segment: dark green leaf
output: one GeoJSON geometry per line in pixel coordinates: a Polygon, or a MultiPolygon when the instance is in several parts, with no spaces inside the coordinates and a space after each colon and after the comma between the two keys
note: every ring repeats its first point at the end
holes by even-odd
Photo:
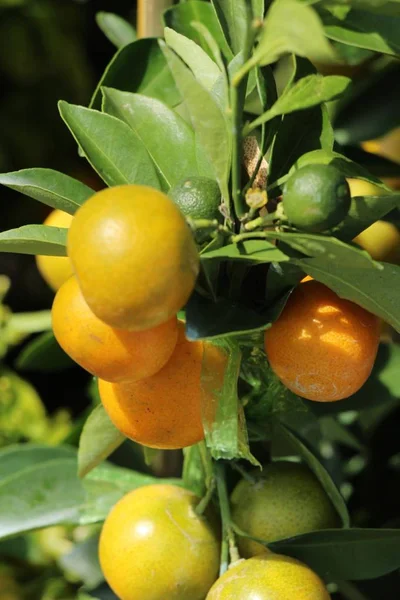
{"type": "Polygon", "coordinates": [[[223,114],[211,95],[195,78],[191,72],[177,56],[164,44],[162,47],[178,87],[185,101],[198,140],[208,159],[213,166],[216,179],[219,184],[223,198],[228,202],[229,198],[228,182],[231,157],[231,137],[228,131],[227,123],[223,114]],[[222,147],[224,151],[220,152],[222,147]]]}
{"type": "Polygon", "coordinates": [[[246,133],[278,116],[309,108],[334,99],[344,93],[351,81],[349,78],[341,76],[325,76],[315,74],[304,77],[285,90],[283,94],[279,97],[272,107],[249,125],[246,129],[246,133]]]}
{"type": "Polygon", "coordinates": [[[277,422],[275,426],[275,434],[282,436],[288,441],[300,456],[308,465],[320,482],[326,492],[339,515],[344,527],[349,527],[350,519],[346,505],[340,493],[328,472],[317,457],[307,446],[303,439],[296,433],[281,422],[277,422]]]}
{"type": "Polygon", "coordinates": [[[98,405],[94,409],[84,425],[80,439],[78,455],[78,475],[82,478],[103,461],[119,446],[124,442],[125,436],[114,426],[102,405],[98,405]]]}
{"type": "Polygon", "coordinates": [[[66,245],[68,229],[43,225],[26,225],[19,228],[9,230],[0,233],[0,252],[6,252],[39,255],[66,256],[66,245]]]}
{"type": "Polygon", "coordinates": [[[102,100],[101,87],[110,87],[124,91],[138,93],[158,99],[164,102],[169,106],[176,106],[180,101],[180,97],[165,59],[156,39],[148,38],[138,40],[122,48],[116,53],[106,69],[94,93],[90,107],[100,109],[102,100]]]}
{"type": "MultiPolygon", "coordinates": [[[[374,13],[389,15],[398,16],[400,12],[399,0],[352,0],[351,5],[352,7],[374,13]]],[[[342,6],[346,7],[348,10],[348,4],[347,0],[336,0],[332,4],[330,0],[322,0],[321,6],[327,5],[328,7],[333,6],[338,8],[342,6]]]]}
{"type": "Polygon", "coordinates": [[[283,553],[303,561],[327,581],[370,579],[382,576],[400,567],[400,529],[347,529],[345,530],[334,530],[316,531],[269,544],[269,548],[275,552],[283,553]]]}
{"type": "Polygon", "coordinates": [[[134,27],[127,21],[118,15],[113,13],[105,12],[100,12],[96,14],[96,20],[97,24],[111,43],[115,45],[118,48],[125,46],[132,42],[136,41],[136,33],[134,27]]]}
{"type": "Polygon", "coordinates": [[[50,169],[33,168],[13,172],[0,174],[0,184],[4,185],[43,203],[54,208],[73,214],[88,198],[94,194],[94,190],[82,183],[66,175],[50,169]]]}
{"type": "Polygon", "coordinates": [[[68,355],[61,349],[52,332],[46,332],[35,338],[26,345],[19,354],[16,361],[16,367],[21,370],[45,372],[51,372],[61,370],[72,367],[76,365],[68,355]]]}
{"type": "Polygon", "coordinates": [[[233,54],[229,47],[213,8],[211,4],[207,2],[194,0],[190,0],[190,2],[181,3],[168,9],[164,14],[164,21],[166,25],[171,28],[194,41],[199,45],[212,57],[211,52],[203,37],[193,26],[193,22],[199,22],[205,25],[218,44],[225,57],[229,60],[233,59],[233,54]]]}
{"type": "Polygon", "coordinates": [[[252,264],[259,263],[277,262],[289,260],[289,257],[287,256],[273,244],[265,240],[250,240],[234,244],[224,246],[216,250],[212,250],[202,253],[201,257],[202,261],[212,259],[240,261],[252,264]]]}
{"type": "Polygon", "coordinates": [[[245,44],[249,18],[249,11],[247,5],[247,0],[211,0],[230,46],[235,54],[236,54],[242,50],[245,44]]]}
{"type": "Polygon", "coordinates": [[[367,152],[358,146],[344,146],[339,149],[340,153],[355,162],[364,167],[370,174],[380,178],[389,177],[400,177],[400,164],[379,155],[367,152]]]}
{"type": "Polygon", "coordinates": [[[141,141],[128,125],[116,118],[100,112],[61,101],[59,105],[60,114],[78,143],[89,162],[107,184],[109,186],[128,184],[137,184],[148,185],[155,188],[159,188],[159,180],[152,161],[146,149],[141,141]]]}
{"type": "Polygon", "coordinates": [[[123,120],[130,126],[147,150],[165,183],[168,189],[180,182],[187,177],[199,175],[209,175],[208,164],[205,159],[202,160],[200,152],[196,152],[196,144],[194,132],[181,117],[160,101],[145,96],[103,88],[104,97],[103,110],[109,114],[123,120]]]}

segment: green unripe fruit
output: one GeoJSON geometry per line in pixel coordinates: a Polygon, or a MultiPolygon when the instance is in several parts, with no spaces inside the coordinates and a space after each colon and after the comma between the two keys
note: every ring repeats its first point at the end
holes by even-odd
{"type": "Polygon", "coordinates": [[[311,164],[297,170],[285,184],[283,191],[283,206],[284,212],[290,224],[299,229],[310,232],[321,232],[332,228],[339,224],[347,215],[350,207],[351,197],[349,186],[345,178],[337,169],[330,165],[311,164]]]}
{"type": "MultiPolygon", "coordinates": [[[[333,528],[338,526],[338,517],[334,508],[320,483],[311,471],[303,464],[280,461],[271,464],[265,467],[262,473],[254,483],[244,479],[240,481],[234,490],[231,497],[232,509],[232,520],[241,530],[250,535],[269,542],[321,529],[333,528]]],[[[247,558],[265,552],[264,546],[248,538],[238,536],[238,544],[241,555],[247,558]]]]}

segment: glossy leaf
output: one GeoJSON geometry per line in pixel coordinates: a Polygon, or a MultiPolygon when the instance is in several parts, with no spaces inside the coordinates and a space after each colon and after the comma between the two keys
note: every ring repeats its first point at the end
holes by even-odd
{"type": "Polygon", "coordinates": [[[193,27],[193,23],[198,22],[204,24],[217,43],[225,57],[229,60],[233,59],[233,54],[228,44],[214,10],[213,6],[209,2],[194,0],[188,2],[180,3],[168,9],[164,14],[164,21],[167,26],[197,43],[212,57],[212,54],[202,35],[193,27]]]}
{"type": "Polygon", "coordinates": [[[187,177],[199,175],[209,175],[208,164],[206,160],[196,148],[196,142],[193,130],[189,126],[178,114],[158,100],[137,94],[122,92],[108,88],[103,88],[104,95],[103,110],[127,123],[141,141],[151,157],[167,188],[172,187],[187,177]]]}
{"type": "Polygon", "coordinates": [[[209,93],[195,78],[190,71],[178,57],[164,44],[162,47],[178,87],[185,101],[199,143],[203,149],[208,159],[213,166],[216,178],[219,184],[223,198],[228,202],[229,198],[228,182],[231,156],[231,138],[229,134],[226,120],[219,107],[209,93]],[[222,147],[224,151],[220,152],[222,147]]]}
{"type": "Polygon", "coordinates": [[[344,530],[332,530],[316,531],[273,543],[267,546],[273,551],[289,555],[304,562],[327,581],[358,580],[370,579],[382,576],[400,567],[400,529],[346,529],[344,530]]]}
{"type": "Polygon", "coordinates": [[[100,12],[96,14],[96,20],[97,24],[111,43],[115,45],[118,48],[125,46],[135,41],[137,36],[134,28],[130,23],[118,15],[110,12],[100,12]]]}
{"type": "Polygon", "coordinates": [[[192,71],[198,82],[202,84],[209,92],[213,87],[221,72],[218,66],[200,46],[188,38],[167,27],[164,32],[165,39],[167,44],[189,67],[192,71]]]}
{"type": "Polygon", "coordinates": [[[110,87],[124,91],[138,93],[158,99],[164,102],[169,106],[176,106],[180,101],[180,97],[165,59],[156,39],[144,38],[122,47],[113,57],[100,80],[90,103],[90,107],[100,109],[102,100],[101,87],[110,87]]]}
{"type": "Polygon", "coordinates": [[[249,11],[247,5],[248,4],[247,0],[211,0],[230,46],[235,54],[236,54],[242,50],[245,44],[248,26],[248,22],[250,19],[249,11]]]}
{"type": "Polygon", "coordinates": [[[271,108],[254,121],[245,129],[247,133],[262,124],[268,122],[278,115],[282,115],[309,108],[334,99],[341,95],[345,92],[351,81],[349,78],[341,76],[335,76],[309,75],[298,80],[295,84],[284,91],[271,108]]]}
{"type": "Polygon", "coordinates": [[[60,114],[88,160],[108,186],[128,184],[135,184],[148,185],[155,188],[159,188],[159,180],[153,163],[145,147],[129,126],[116,118],[93,110],[61,101],[59,105],[60,114]]]}
{"type": "Polygon", "coordinates": [[[55,338],[53,333],[50,331],[36,337],[26,345],[24,347],[19,354],[15,363],[18,369],[27,371],[50,372],[61,370],[75,366],[76,364],[61,348],[55,338]]]}
{"type": "Polygon", "coordinates": [[[201,257],[202,261],[211,259],[228,260],[246,262],[250,264],[270,262],[277,262],[289,260],[289,257],[285,255],[282,251],[273,244],[265,240],[249,240],[235,244],[231,244],[217,249],[202,253],[201,257]]]}
{"type": "Polygon", "coordinates": [[[80,438],[78,456],[78,476],[83,477],[104,460],[125,440],[125,436],[114,426],[102,405],[98,405],[88,418],[85,424],[80,438]]]}
{"type": "Polygon", "coordinates": [[[2,232],[0,234],[0,252],[7,252],[38,255],[66,256],[66,245],[68,229],[43,225],[26,225],[21,227],[2,232]]]}
{"type": "Polygon", "coordinates": [[[342,523],[344,527],[349,527],[350,523],[350,519],[346,505],[339,491],[328,472],[317,457],[307,446],[300,436],[282,422],[277,422],[274,427],[275,435],[281,436],[286,439],[314,473],[320,482],[327,494],[341,519],[342,523]]]}
{"type": "Polygon", "coordinates": [[[74,214],[79,207],[91,196],[96,192],[79,181],[62,173],[49,169],[35,168],[0,174],[0,184],[4,185],[56,209],[59,209],[70,214],[74,214]]]}

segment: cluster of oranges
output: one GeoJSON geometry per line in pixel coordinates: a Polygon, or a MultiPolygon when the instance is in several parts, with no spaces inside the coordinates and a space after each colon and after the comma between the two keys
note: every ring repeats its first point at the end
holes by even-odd
{"type": "Polygon", "coordinates": [[[215,373],[222,373],[225,359],[223,351],[202,342],[190,342],[186,339],[184,325],[177,320],[177,313],[185,304],[193,290],[199,267],[198,251],[191,232],[180,209],[165,194],[144,186],[128,185],[104,190],[95,194],[77,212],[70,223],[67,246],[69,261],[63,266],[74,273],[61,285],[55,297],[52,310],[53,331],[62,348],[80,365],[99,379],[99,391],[102,402],[115,426],[128,437],[146,446],[169,449],[185,447],[203,439],[202,406],[207,400],[202,398],[201,371],[204,349],[208,347],[207,360],[215,363],[215,373]]]}

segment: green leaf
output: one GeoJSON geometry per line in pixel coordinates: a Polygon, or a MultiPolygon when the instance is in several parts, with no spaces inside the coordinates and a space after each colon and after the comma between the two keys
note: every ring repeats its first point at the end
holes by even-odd
{"type": "Polygon", "coordinates": [[[202,261],[211,259],[228,260],[246,262],[251,264],[275,262],[285,261],[290,259],[284,253],[273,244],[265,240],[250,240],[235,244],[231,244],[217,249],[202,253],[201,256],[202,261]]]}
{"type": "Polygon", "coordinates": [[[101,87],[108,87],[130,92],[138,93],[158,99],[164,102],[169,106],[176,106],[180,101],[180,97],[165,59],[156,39],[148,38],[138,40],[122,48],[116,53],[107,67],[95,91],[90,104],[91,108],[100,109],[102,100],[101,87]]]}
{"type": "Polygon", "coordinates": [[[351,580],[359,580],[376,578],[391,572],[400,567],[400,529],[346,529],[344,530],[334,530],[316,531],[285,540],[278,541],[268,545],[272,551],[286,554],[304,562],[321,576],[328,581],[351,580]]]}
{"type": "Polygon", "coordinates": [[[262,124],[271,120],[276,116],[290,113],[312,107],[334,99],[343,94],[351,82],[349,78],[341,76],[334,76],[310,75],[302,78],[284,91],[271,108],[245,128],[245,133],[248,133],[262,124]]]}
{"type": "Polygon", "coordinates": [[[79,477],[83,477],[109,456],[118,447],[124,442],[125,436],[114,426],[102,405],[98,405],[94,409],[84,425],[79,444],[78,459],[78,473],[79,477]]]}
{"type": "Polygon", "coordinates": [[[123,47],[135,41],[136,41],[136,33],[134,27],[127,21],[118,15],[110,12],[98,12],[96,15],[96,20],[97,24],[102,31],[112,44],[119,48],[123,47]]]}
{"type": "MultiPolygon", "coordinates": [[[[202,497],[206,490],[206,480],[207,474],[206,474],[203,462],[202,454],[208,454],[203,441],[201,442],[185,448],[183,450],[184,458],[182,476],[185,487],[191,490],[200,497],[202,497]]],[[[210,458],[210,468],[212,464],[210,458]]],[[[209,472],[207,476],[211,476],[209,472]]]]}
{"type": "Polygon", "coordinates": [[[192,40],[199,45],[212,57],[211,52],[203,37],[193,26],[193,22],[199,22],[205,25],[210,33],[217,42],[222,52],[227,60],[233,59],[233,54],[228,44],[214,10],[213,6],[207,2],[195,0],[190,0],[190,2],[181,3],[170,8],[164,13],[164,19],[165,25],[192,40]]]}
{"type": "Polygon", "coordinates": [[[400,55],[400,46],[398,34],[400,27],[400,20],[399,16],[379,14],[364,11],[351,9],[343,19],[339,19],[334,16],[328,11],[321,10],[320,14],[324,24],[325,35],[330,39],[350,45],[366,49],[385,54],[396,56],[400,55]]]}
{"type": "MultiPolygon", "coordinates": [[[[400,11],[399,0],[352,0],[351,5],[352,7],[375,13],[398,16],[400,11]]],[[[330,0],[323,0],[320,5],[335,8],[346,7],[346,13],[348,9],[348,4],[347,0],[335,0],[332,4],[330,0]]]]}
{"type": "Polygon", "coordinates": [[[275,435],[281,436],[288,441],[300,456],[308,465],[320,482],[327,494],[341,519],[342,523],[344,527],[349,527],[350,523],[350,519],[346,505],[340,493],[328,472],[317,457],[306,445],[299,435],[282,423],[277,421],[274,427],[275,435]]]}
{"type": "Polygon", "coordinates": [[[0,233],[0,252],[6,252],[39,255],[66,256],[66,245],[68,229],[43,225],[26,225],[19,228],[9,230],[0,233]]]}
{"type": "Polygon", "coordinates": [[[167,27],[164,31],[164,34],[167,45],[184,61],[191,70],[199,83],[201,83],[206,90],[211,90],[221,73],[218,66],[200,46],[188,38],[167,27]]]}
{"type": "Polygon", "coordinates": [[[117,117],[127,123],[141,141],[152,159],[168,189],[180,182],[186,177],[209,174],[208,162],[196,151],[196,143],[194,133],[187,123],[176,113],[160,101],[145,96],[104,88],[103,92],[104,96],[103,110],[113,116],[117,117]]]}
{"type": "Polygon", "coordinates": [[[118,119],[91,109],[69,104],[61,100],[59,104],[60,114],[89,162],[108,186],[128,184],[137,184],[148,185],[155,188],[159,188],[159,181],[152,161],[141,141],[135,134],[129,126],[118,119]]]}
{"type": "Polygon", "coordinates": [[[223,198],[227,204],[229,200],[228,182],[231,157],[231,138],[229,134],[226,119],[210,94],[195,78],[190,71],[178,57],[168,48],[163,43],[162,48],[177,84],[185,101],[198,141],[214,169],[216,179],[219,184],[223,198]],[[222,147],[224,151],[220,152],[222,147]]]}
{"type": "Polygon", "coordinates": [[[236,54],[242,50],[245,44],[248,26],[249,16],[248,4],[246,0],[211,0],[230,46],[235,54],[236,54]]]}
{"type": "Polygon", "coordinates": [[[322,22],[313,8],[298,0],[275,0],[271,5],[266,17],[259,43],[247,65],[247,70],[256,65],[265,65],[274,63],[285,54],[291,53],[317,61],[330,63],[335,60],[335,53],[325,36],[322,22]]]}
{"type": "Polygon", "coordinates": [[[299,259],[293,259],[304,271],[315,279],[325,284],[341,297],[354,302],[374,314],[380,317],[386,322],[392,325],[396,330],[400,332],[400,317],[398,307],[398,301],[400,294],[400,267],[386,263],[377,263],[382,268],[378,269],[371,265],[370,269],[353,265],[351,261],[354,259],[353,248],[349,247],[349,252],[342,251],[340,263],[326,255],[322,255],[313,258],[299,259]]]}
{"type": "Polygon", "coordinates": [[[76,364],[61,348],[50,330],[35,338],[26,345],[24,347],[19,354],[15,363],[17,368],[24,371],[52,372],[76,366],[76,364]]]}
{"type": "Polygon", "coordinates": [[[90,197],[96,192],[84,184],[66,175],[50,169],[33,168],[18,171],[0,174],[0,184],[4,185],[43,203],[54,208],[59,209],[70,214],[74,214],[79,207],[90,197]]]}
{"type": "Polygon", "coordinates": [[[17,444],[9,446],[0,450],[0,482],[11,476],[15,473],[49,460],[52,459],[73,459],[76,455],[76,450],[68,446],[61,446],[51,447],[39,444],[17,444]]]}

